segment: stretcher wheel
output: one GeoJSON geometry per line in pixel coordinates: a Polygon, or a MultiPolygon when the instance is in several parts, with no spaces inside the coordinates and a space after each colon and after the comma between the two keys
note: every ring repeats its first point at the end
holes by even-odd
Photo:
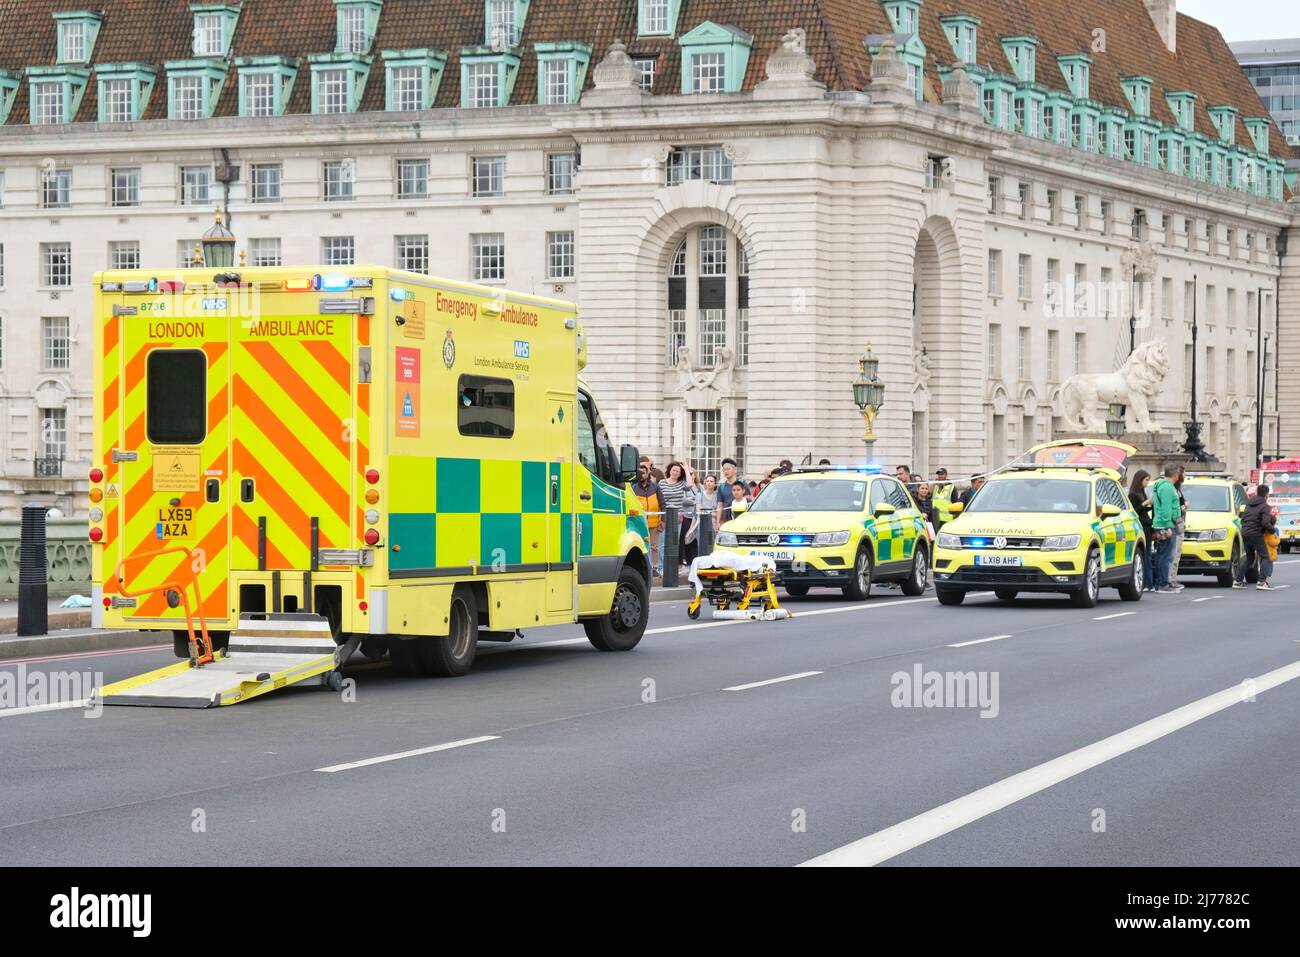
{"type": "Polygon", "coordinates": [[[688,617],[692,620],[699,620],[701,613],[701,606],[692,603],[688,608],[688,617]]]}

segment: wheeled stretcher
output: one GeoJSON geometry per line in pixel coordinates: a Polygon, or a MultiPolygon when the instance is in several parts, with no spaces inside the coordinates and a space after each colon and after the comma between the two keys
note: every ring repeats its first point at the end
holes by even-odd
{"type": "Polygon", "coordinates": [[[789,611],[780,607],[773,578],[776,572],[774,561],[764,556],[746,556],[723,552],[694,559],[688,578],[696,588],[696,595],[688,607],[688,614],[691,619],[699,619],[705,598],[714,606],[713,619],[761,620],[770,621],[793,617],[789,611]]]}

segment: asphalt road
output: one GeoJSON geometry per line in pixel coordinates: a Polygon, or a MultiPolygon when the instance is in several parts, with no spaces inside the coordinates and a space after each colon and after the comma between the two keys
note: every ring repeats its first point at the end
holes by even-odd
{"type": "MultiPolygon", "coordinates": [[[[542,629],[511,645],[483,645],[473,674],[456,680],[398,679],[383,666],[355,668],[355,702],[320,689],[290,689],[235,707],[211,711],[110,708],[94,719],[75,709],[0,715],[0,865],[241,864],[795,865],[827,855],[838,864],[1256,865],[1300,863],[1300,640],[1300,561],[1278,567],[1276,592],[1234,591],[1190,580],[1185,593],[1123,604],[1109,590],[1096,610],[1078,610],[1056,597],[1027,598],[1008,605],[982,594],[953,609],[886,589],[859,606],[831,594],[788,603],[797,618],[776,623],[691,623],[681,603],[656,605],[647,637],[633,654],[598,654],[575,628],[542,629]],[[894,678],[924,672],[973,674],[989,694],[982,703],[939,699],[934,707],[897,707],[903,689],[894,678]],[[1255,678],[1255,701],[1243,701],[1242,681],[1255,678]]],[[[94,673],[105,683],[172,662],[169,648],[24,662],[26,673],[94,673]]]]}

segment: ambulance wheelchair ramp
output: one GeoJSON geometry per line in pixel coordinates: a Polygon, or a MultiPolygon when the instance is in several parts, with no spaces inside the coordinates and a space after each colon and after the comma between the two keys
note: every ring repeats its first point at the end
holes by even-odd
{"type": "Polygon", "coordinates": [[[228,647],[211,662],[197,667],[186,661],[106,686],[100,694],[105,705],[189,708],[211,708],[239,703],[281,688],[310,681],[325,687],[337,687],[337,671],[352,648],[336,646],[327,619],[312,614],[248,614],[241,616],[238,630],[230,636],[228,647]]]}

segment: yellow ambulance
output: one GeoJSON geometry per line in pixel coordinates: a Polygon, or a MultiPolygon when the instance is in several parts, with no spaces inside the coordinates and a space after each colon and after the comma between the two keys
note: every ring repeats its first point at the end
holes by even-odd
{"type": "MultiPolygon", "coordinates": [[[[202,616],[218,650],[244,622],[322,620],[337,645],[351,641],[372,657],[389,653],[399,672],[457,676],[470,670],[477,641],[513,639],[520,629],[580,620],[593,645],[602,650],[631,650],[646,629],[649,595],[646,519],[624,490],[638,463],[636,448],[611,446],[594,399],[580,378],[587,351],[574,304],[372,266],[107,271],[95,275],[94,459],[89,494],[96,627],[173,632],[178,657],[203,657],[187,626],[186,612],[202,616]]],[[[244,699],[258,688],[243,676],[244,699]]]]}

